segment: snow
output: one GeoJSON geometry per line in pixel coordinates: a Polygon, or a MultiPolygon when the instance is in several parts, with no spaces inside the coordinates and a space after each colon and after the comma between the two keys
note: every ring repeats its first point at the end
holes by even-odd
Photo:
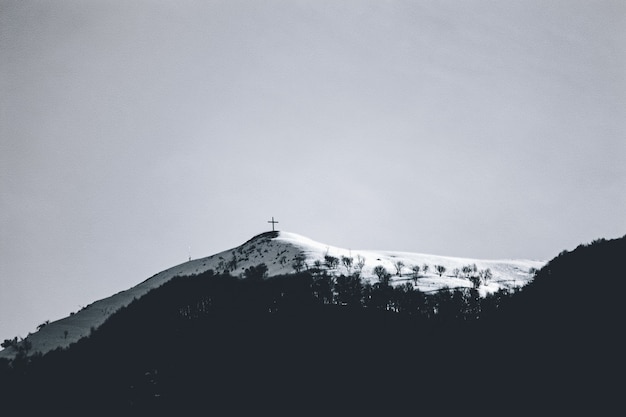
{"type": "MultiPolygon", "coordinates": [[[[471,288],[472,284],[468,279],[453,277],[452,272],[455,268],[462,269],[463,266],[475,264],[478,270],[491,269],[492,277],[486,285],[481,285],[479,291],[483,297],[488,293],[495,292],[502,288],[514,288],[523,286],[532,279],[531,268],[540,269],[545,263],[544,261],[524,260],[483,260],[467,258],[450,257],[417,253],[363,250],[351,250],[325,245],[294,233],[282,232],[276,240],[298,247],[307,255],[307,263],[311,264],[316,260],[324,261],[325,254],[339,258],[343,256],[351,257],[356,261],[358,255],[365,259],[365,263],[362,273],[364,279],[369,281],[376,280],[372,269],[378,265],[382,265],[392,276],[392,285],[397,285],[408,281],[412,283],[411,276],[411,266],[429,265],[429,270],[426,274],[420,272],[421,277],[417,281],[416,288],[424,292],[438,290],[444,287],[455,288],[471,288]],[[442,265],[447,269],[441,278],[434,270],[434,265],[442,265]],[[402,276],[397,276],[394,264],[400,260],[405,266],[401,269],[402,276]]],[[[348,273],[341,263],[337,268],[337,273],[348,273]]]]}
{"type": "MultiPolygon", "coordinates": [[[[355,265],[359,256],[365,260],[361,276],[365,281],[377,282],[372,269],[381,264],[392,276],[391,285],[398,285],[408,282],[415,283],[411,278],[411,266],[429,264],[429,272],[421,274],[414,287],[425,292],[440,290],[445,287],[454,288],[470,288],[473,284],[467,279],[452,276],[452,270],[475,264],[479,270],[491,269],[492,278],[478,290],[482,296],[503,288],[513,288],[523,286],[532,279],[531,268],[540,269],[546,262],[529,260],[482,260],[415,253],[365,250],[350,250],[324,244],[294,233],[280,231],[275,236],[270,232],[259,235],[240,246],[208,257],[189,261],[163,271],[129,289],[93,303],[70,316],[50,323],[25,338],[33,344],[30,353],[38,352],[45,353],[59,347],[64,348],[88,335],[116,311],[177,276],[198,274],[211,269],[217,272],[224,271],[232,260],[236,259],[236,267],[230,274],[241,275],[247,268],[263,263],[267,264],[269,276],[294,273],[292,264],[296,256],[303,254],[308,267],[312,267],[316,259],[323,263],[325,255],[336,257],[352,257],[355,265]],[[446,267],[446,272],[440,277],[434,270],[435,264],[446,267]],[[398,276],[394,264],[399,260],[405,265],[398,276]]],[[[13,358],[16,353],[15,349],[7,348],[0,352],[0,357],[13,358]]],[[[348,272],[341,262],[333,272],[337,274],[348,272]]]]}

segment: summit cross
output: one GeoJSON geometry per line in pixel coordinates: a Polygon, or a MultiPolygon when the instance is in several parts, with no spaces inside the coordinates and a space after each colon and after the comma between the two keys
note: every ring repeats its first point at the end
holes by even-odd
{"type": "Polygon", "coordinates": [[[278,224],[278,221],[275,221],[274,218],[273,216],[271,221],[268,221],[268,223],[272,223],[272,231],[275,231],[274,226],[277,222],[278,224]]]}

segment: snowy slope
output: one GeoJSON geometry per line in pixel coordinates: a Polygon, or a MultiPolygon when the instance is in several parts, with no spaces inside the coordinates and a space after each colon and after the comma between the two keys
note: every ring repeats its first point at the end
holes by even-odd
{"type": "MultiPolygon", "coordinates": [[[[212,269],[217,272],[228,270],[234,275],[242,274],[246,268],[263,263],[267,264],[269,276],[294,273],[293,262],[296,257],[304,255],[307,266],[312,267],[316,261],[324,262],[325,254],[338,258],[343,256],[353,258],[355,264],[359,256],[365,260],[362,275],[365,281],[376,282],[372,269],[380,264],[393,274],[392,285],[398,285],[410,281],[411,267],[417,265],[421,267],[426,263],[430,267],[427,273],[422,273],[415,287],[426,292],[443,288],[472,287],[469,279],[452,277],[452,270],[474,264],[481,270],[489,268],[493,275],[486,285],[480,286],[481,295],[503,288],[520,287],[533,278],[529,272],[531,268],[540,269],[546,262],[525,260],[483,260],[449,257],[415,253],[344,249],[320,243],[294,233],[284,232],[269,232],[257,236],[240,246],[205,258],[190,261],[165,270],[131,288],[104,299],[94,302],[71,316],[52,322],[26,338],[32,345],[30,352],[45,353],[58,347],[64,348],[90,333],[91,329],[97,328],[115,311],[177,276],[197,274],[212,269]],[[435,264],[446,267],[446,272],[440,277],[434,270],[435,264]],[[399,261],[405,264],[398,277],[394,264],[399,261]]],[[[17,353],[12,347],[0,351],[0,357],[12,358],[17,353]]],[[[334,273],[339,274],[348,272],[340,262],[334,273]]]]}

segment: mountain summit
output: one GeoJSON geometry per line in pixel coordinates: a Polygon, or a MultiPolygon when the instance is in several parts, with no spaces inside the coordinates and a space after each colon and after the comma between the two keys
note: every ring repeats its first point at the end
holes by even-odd
{"type": "MultiPolygon", "coordinates": [[[[484,260],[450,257],[416,253],[367,250],[351,250],[323,244],[297,234],[283,231],[273,231],[257,235],[240,246],[207,257],[189,261],[160,272],[131,288],[91,304],[65,318],[47,324],[25,339],[31,346],[29,353],[40,352],[44,354],[59,347],[64,348],[84,337],[101,325],[116,311],[177,276],[195,275],[210,270],[220,273],[226,272],[235,276],[242,276],[249,268],[264,264],[267,268],[267,276],[288,274],[307,269],[323,269],[333,275],[347,275],[358,273],[364,281],[378,282],[380,272],[386,273],[392,285],[401,285],[409,282],[422,292],[438,291],[443,288],[476,287],[477,283],[468,277],[482,271],[483,278],[478,286],[481,296],[504,288],[509,289],[523,286],[531,280],[535,271],[541,268],[546,262],[526,260],[484,260]]],[[[14,358],[18,350],[10,347],[0,351],[0,358],[14,358]]]]}

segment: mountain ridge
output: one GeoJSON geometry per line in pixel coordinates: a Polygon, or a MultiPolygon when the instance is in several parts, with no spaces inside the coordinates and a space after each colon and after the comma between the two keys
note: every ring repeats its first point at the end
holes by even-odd
{"type": "MultiPolygon", "coordinates": [[[[282,231],[272,231],[256,235],[241,245],[206,257],[187,261],[162,271],[128,289],[91,303],[74,314],[47,324],[25,338],[30,347],[28,354],[39,352],[43,354],[58,348],[65,348],[90,334],[118,310],[177,276],[200,274],[212,269],[217,272],[227,272],[235,276],[242,276],[248,268],[266,264],[268,276],[289,274],[296,271],[295,261],[299,260],[299,268],[307,269],[319,265],[325,265],[326,257],[336,258],[337,264],[325,267],[333,275],[350,274],[352,268],[339,262],[343,258],[362,259],[360,275],[364,280],[372,282],[377,280],[374,268],[381,266],[390,273],[396,272],[391,279],[391,285],[400,285],[407,282],[413,282],[417,289],[426,292],[449,288],[472,287],[472,283],[464,277],[449,275],[453,270],[472,265],[481,270],[489,269],[492,274],[492,278],[478,289],[482,296],[503,288],[511,289],[523,286],[532,280],[533,272],[544,265],[545,261],[521,260],[486,260],[394,251],[358,250],[346,249],[324,244],[294,233],[282,231]],[[423,269],[419,279],[410,278],[412,265],[423,269]],[[440,274],[434,271],[434,265],[442,265],[446,270],[440,274]],[[424,265],[429,265],[429,271],[424,272],[424,265]],[[399,262],[403,263],[398,270],[399,262]]],[[[19,351],[12,346],[0,351],[0,358],[14,358],[19,351]]]]}

